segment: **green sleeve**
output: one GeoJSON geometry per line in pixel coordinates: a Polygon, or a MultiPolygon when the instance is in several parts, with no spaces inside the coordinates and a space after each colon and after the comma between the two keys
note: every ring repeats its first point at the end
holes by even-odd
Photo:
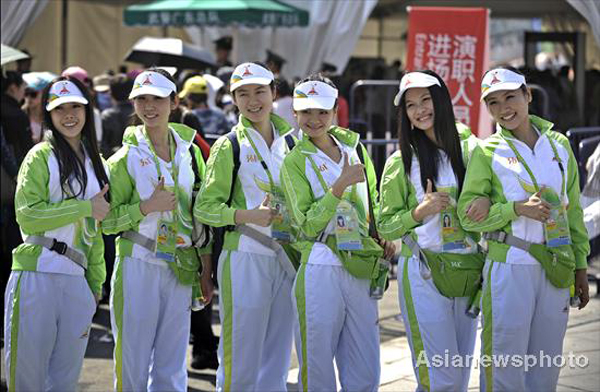
{"type": "Polygon", "coordinates": [[[22,231],[28,234],[39,233],[59,228],[78,221],[82,218],[92,216],[92,205],[90,200],[81,200],[73,198],[54,203],[49,202],[49,184],[50,176],[47,162],[51,152],[49,144],[43,144],[28,153],[19,170],[15,200],[16,219],[22,231]]]}
{"type": "Polygon", "coordinates": [[[400,153],[398,151],[387,160],[383,171],[380,189],[380,201],[379,232],[382,237],[387,240],[394,240],[402,237],[421,223],[413,219],[412,212],[418,204],[414,190],[408,180],[400,153]]]}
{"type": "Polygon", "coordinates": [[[123,231],[135,229],[144,216],[140,209],[140,203],[139,199],[132,203],[134,191],[134,183],[127,170],[127,159],[128,147],[125,146],[110,157],[108,161],[110,180],[111,211],[102,222],[102,229],[105,234],[117,234],[123,231]]]}
{"type": "Polygon", "coordinates": [[[194,207],[194,217],[203,223],[215,227],[220,227],[230,225],[234,225],[235,209],[227,205],[231,190],[234,163],[233,158],[233,151],[231,143],[227,137],[223,136],[212,146],[209,158],[206,167],[206,175],[194,207]]]}
{"type": "Polygon", "coordinates": [[[93,293],[97,295],[102,293],[102,285],[105,281],[106,277],[106,266],[104,256],[104,242],[101,233],[98,233],[95,238],[88,256],[88,267],[85,274],[86,279],[93,293]]]}
{"type": "Polygon", "coordinates": [[[589,237],[583,219],[583,212],[580,202],[580,196],[579,175],[577,163],[568,140],[563,135],[555,133],[559,139],[559,141],[568,152],[569,158],[567,168],[566,189],[569,202],[567,209],[567,219],[568,219],[573,251],[575,255],[576,269],[583,269],[587,268],[587,257],[590,252],[590,248],[589,237]]]}
{"type": "MultiPolygon", "coordinates": [[[[196,159],[198,170],[199,175],[201,180],[201,184],[205,183],[206,169],[206,165],[204,161],[203,156],[200,149],[197,145],[193,145],[194,154],[194,158],[196,159]]],[[[211,242],[206,246],[202,248],[197,249],[197,253],[201,255],[208,254],[212,254],[212,249],[213,243],[211,237],[211,242]]],[[[199,191],[196,199],[201,195],[199,191]]],[[[195,208],[192,205],[192,209],[195,208]]],[[[192,214],[194,213],[193,209],[192,214]]]]}
{"type": "Polygon", "coordinates": [[[501,229],[517,218],[514,208],[514,202],[510,202],[506,200],[501,191],[502,186],[493,173],[491,165],[491,157],[487,156],[482,146],[476,146],[469,161],[462,190],[458,202],[457,210],[461,225],[466,231],[477,232],[489,232],[501,229]],[[467,208],[477,197],[484,197],[489,199],[492,203],[487,217],[479,222],[471,221],[466,215],[467,208]]]}
{"type": "Polygon", "coordinates": [[[326,227],[335,214],[337,206],[340,200],[332,194],[331,188],[320,200],[315,200],[311,185],[305,173],[305,157],[295,150],[285,158],[280,171],[281,185],[286,198],[286,202],[291,211],[292,218],[299,229],[305,237],[314,238],[319,236],[326,227]]]}

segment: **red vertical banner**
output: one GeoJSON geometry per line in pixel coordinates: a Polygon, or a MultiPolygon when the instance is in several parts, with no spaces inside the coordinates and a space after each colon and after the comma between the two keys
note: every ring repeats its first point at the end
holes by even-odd
{"type": "Polygon", "coordinates": [[[429,69],[434,71],[443,78],[450,92],[456,120],[464,123],[471,127],[475,134],[488,134],[480,130],[480,82],[483,75],[488,66],[488,10],[484,8],[422,7],[409,7],[409,16],[407,66],[407,71],[429,69]]]}

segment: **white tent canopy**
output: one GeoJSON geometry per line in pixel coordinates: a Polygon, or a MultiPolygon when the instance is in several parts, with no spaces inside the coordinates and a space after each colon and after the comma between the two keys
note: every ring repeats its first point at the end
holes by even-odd
{"type": "Polygon", "coordinates": [[[336,66],[341,70],[345,67],[355,47],[356,43],[371,12],[377,4],[377,0],[354,1],[313,1],[283,0],[285,3],[308,10],[311,16],[308,28],[273,28],[253,29],[244,27],[230,28],[209,28],[189,27],[185,29],[193,41],[203,47],[209,48],[213,47],[213,41],[225,35],[233,35],[232,59],[234,63],[245,61],[265,61],[267,48],[288,60],[282,70],[282,74],[289,78],[307,74],[319,70],[324,61],[336,66]]]}

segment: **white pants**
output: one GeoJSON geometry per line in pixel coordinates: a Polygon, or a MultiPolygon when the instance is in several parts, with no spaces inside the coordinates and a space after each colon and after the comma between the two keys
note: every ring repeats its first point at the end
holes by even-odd
{"type": "Polygon", "coordinates": [[[111,282],[110,308],[112,329],[115,337],[114,359],[115,363],[115,390],[120,391],[187,391],[187,378],[186,355],[190,332],[191,286],[181,285],[168,266],[155,264],[134,258],[117,258],[111,282]]]}
{"type": "Polygon", "coordinates": [[[369,296],[369,280],[358,279],[349,274],[342,266],[330,265],[302,264],[298,272],[294,286],[294,298],[296,346],[300,364],[299,381],[299,391],[336,391],[336,383],[333,359],[337,365],[342,391],[376,391],[379,386],[380,375],[379,334],[377,301],[369,296]]]}
{"type": "Polygon", "coordinates": [[[406,329],[416,379],[418,384],[417,391],[466,391],[468,387],[471,361],[467,357],[473,355],[477,328],[477,319],[470,318],[465,313],[470,298],[447,298],[440,293],[431,279],[424,279],[419,270],[419,261],[415,258],[400,257],[398,266],[399,300],[403,319],[406,329]],[[456,358],[465,366],[437,366],[436,358],[445,359],[446,355],[452,365],[452,359],[456,358]]]}
{"type": "Polygon", "coordinates": [[[507,366],[491,366],[481,369],[480,385],[482,390],[505,391],[554,391],[557,386],[560,369],[547,361],[530,368],[525,372],[524,366],[511,366],[514,359],[528,355],[541,356],[553,358],[562,354],[563,340],[565,335],[569,311],[569,289],[559,289],[552,286],[546,277],[543,269],[539,264],[531,265],[522,265],[493,262],[487,259],[484,271],[484,286],[482,300],[483,330],[482,335],[482,354],[494,359],[509,356],[511,360],[507,366]]]}
{"type": "Polygon", "coordinates": [[[236,251],[223,251],[220,257],[218,269],[218,279],[220,291],[219,306],[222,331],[218,349],[219,365],[217,372],[217,391],[285,391],[292,347],[293,327],[293,316],[291,298],[292,278],[287,275],[276,258],[258,254],[236,251]]]}
{"type": "Polygon", "coordinates": [[[96,309],[95,299],[84,277],[63,274],[22,271],[12,271],[6,288],[4,324],[6,345],[5,349],[6,377],[10,391],[75,391],[82,366],[89,335],[92,319],[96,309]]]}

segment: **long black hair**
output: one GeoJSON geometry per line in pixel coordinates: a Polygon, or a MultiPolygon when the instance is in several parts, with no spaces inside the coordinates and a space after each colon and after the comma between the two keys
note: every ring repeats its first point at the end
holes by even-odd
{"type": "MultiPolygon", "coordinates": [[[[43,129],[51,130],[48,140],[56,156],[58,162],[60,183],[63,194],[69,195],[68,198],[74,198],[84,194],[88,180],[84,164],[62,134],[57,130],[52,121],[50,112],[44,109],[48,102],[50,89],[56,82],[63,81],[69,81],[75,84],[89,103],[84,105],[86,117],[81,133],[81,140],[91,160],[94,172],[99,182],[100,189],[109,183],[98,148],[96,135],[93,106],[93,102],[87,87],[77,79],[73,77],[67,76],[55,78],[49,85],[44,88],[42,98],[42,106],[44,110],[43,129]],[[79,191],[75,193],[72,183],[73,180],[79,184],[79,191]]],[[[109,191],[105,196],[106,201],[110,201],[109,191]]]]}
{"type": "Polygon", "coordinates": [[[436,188],[435,181],[438,171],[438,162],[440,158],[438,148],[442,149],[448,156],[453,170],[458,179],[458,190],[460,194],[466,171],[463,162],[459,135],[456,127],[450,94],[442,78],[431,70],[418,71],[435,77],[440,82],[440,86],[435,85],[428,87],[432,100],[434,111],[434,134],[439,147],[427,137],[424,131],[413,127],[408,117],[406,109],[405,94],[401,98],[399,106],[399,117],[398,136],[402,158],[406,173],[410,176],[413,150],[416,154],[420,167],[421,183],[424,190],[426,189],[427,179],[431,180],[434,192],[436,188]]]}

